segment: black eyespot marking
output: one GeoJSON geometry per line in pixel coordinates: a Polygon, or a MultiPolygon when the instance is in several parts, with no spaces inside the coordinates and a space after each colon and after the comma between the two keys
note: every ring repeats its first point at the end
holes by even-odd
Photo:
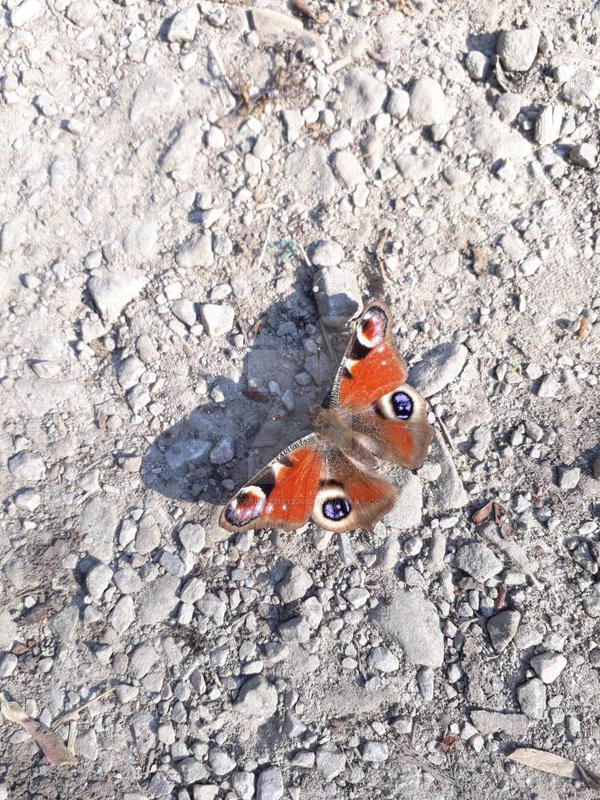
{"type": "Polygon", "coordinates": [[[413,412],[413,401],[407,393],[402,391],[398,391],[393,394],[391,398],[392,405],[396,414],[397,418],[404,421],[409,419],[413,412]]]}
{"type": "Polygon", "coordinates": [[[287,467],[288,468],[294,465],[291,459],[287,455],[283,455],[278,458],[278,462],[283,466],[287,467]]]}
{"type": "Polygon", "coordinates": [[[335,497],[333,498],[329,498],[323,502],[322,509],[323,516],[327,519],[334,521],[340,521],[347,517],[351,512],[351,505],[345,497],[335,497]]]}
{"type": "Polygon", "coordinates": [[[343,378],[345,379],[352,380],[353,376],[349,369],[344,364],[343,369],[343,378]]]}

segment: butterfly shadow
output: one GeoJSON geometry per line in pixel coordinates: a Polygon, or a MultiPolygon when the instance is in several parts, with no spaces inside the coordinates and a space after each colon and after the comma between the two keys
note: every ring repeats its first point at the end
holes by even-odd
{"type": "Polygon", "coordinates": [[[315,307],[304,290],[298,289],[284,299],[271,305],[249,331],[244,323],[240,325],[251,345],[235,378],[204,372],[198,373],[206,380],[208,399],[157,436],[142,457],[141,476],[146,487],[167,497],[181,501],[198,503],[199,522],[214,521],[215,507],[224,505],[234,491],[286,446],[309,432],[308,407],[321,402],[337,365],[335,357],[316,343],[323,340],[315,307]]]}

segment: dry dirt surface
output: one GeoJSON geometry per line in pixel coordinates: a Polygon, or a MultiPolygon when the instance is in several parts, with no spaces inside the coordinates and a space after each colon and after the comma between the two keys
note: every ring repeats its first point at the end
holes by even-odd
{"type": "Polygon", "coordinates": [[[600,244],[598,155],[600,6],[585,1],[381,0],[179,4],[179,0],[3,0],[0,24],[0,423],[0,690],[74,750],[76,764],[50,765],[27,732],[0,712],[0,800],[231,800],[592,798],[589,779],[553,776],[507,759],[516,746],[538,748],[573,760],[589,773],[600,772],[600,244]],[[377,296],[391,304],[396,339],[425,398],[435,437],[421,469],[388,471],[404,490],[395,509],[370,530],[334,535],[309,524],[301,531],[227,534],[215,523],[221,506],[258,466],[307,430],[306,406],[323,400],[359,308],[377,296]]]}

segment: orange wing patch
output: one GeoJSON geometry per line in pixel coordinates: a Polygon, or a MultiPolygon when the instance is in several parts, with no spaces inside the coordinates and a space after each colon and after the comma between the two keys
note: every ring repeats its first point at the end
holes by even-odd
{"type": "Polygon", "coordinates": [[[236,532],[248,529],[276,527],[294,529],[302,526],[309,518],[317,492],[322,463],[321,455],[315,444],[311,443],[282,453],[267,466],[254,476],[248,484],[240,489],[224,508],[219,519],[219,524],[227,530],[236,532]]]}
{"type": "Polygon", "coordinates": [[[343,366],[345,368],[340,381],[338,400],[341,406],[356,409],[363,408],[370,405],[383,395],[405,381],[407,374],[405,362],[396,352],[394,347],[389,342],[383,342],[371,350],[362,358],[358,360],[345,359],[343,366]]]}

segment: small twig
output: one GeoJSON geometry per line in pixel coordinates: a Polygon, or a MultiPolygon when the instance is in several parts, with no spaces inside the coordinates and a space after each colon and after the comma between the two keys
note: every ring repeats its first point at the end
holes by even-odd
{"type": "Polygon", "coordinates": [[[503,539],[492,531],[487,527],[482,527],[480,531],[481,535],[491,544],[506,554],[524,573],[534,587],[538,589],[543,589],[542,585],[533,574],[529,563],[526,554],[522,551],[521,547],[514,542],[503,539]]]}
{"type": "Polygon", "coordinates": [[[67,743],[67,747],[71,753],[75,754],[75,743],[77,732],[78,721],[76,719],[71,721],[69,731],[67,743]]]}
{"type": "Polygon", "coordinates": [[[272,224],[272,216],[270,216],[265,237],[263,244],[258,261],[256,265],[256,269],[259,269],[262,265],[266,251],[267,246],[270,235],[272,224]]]}
{"type": "Polygon", "coordinates": [[[305,262],[306,266],[311,267],[312,265],[302,244],[298,243],[297,245],[300,252],[305,262]]]}
{"type": "Polygon", "coordinates": [[[445,441],[452,451],[456,452],[456,448],[449,432],[445,424],[441,418],[438,414],[435,408],[433,408],[433,412],[438,423],[442,434],[445,441]]]}
{"type": "Polygon", "coordinates": [[[80,712],[112,693],[115,690],[116,686],[111,686],[102,692],[89,699],[89,700],[70,710],[56,720],[51,727],[55,731],[67,722],[78,718],[80,712]]]}

